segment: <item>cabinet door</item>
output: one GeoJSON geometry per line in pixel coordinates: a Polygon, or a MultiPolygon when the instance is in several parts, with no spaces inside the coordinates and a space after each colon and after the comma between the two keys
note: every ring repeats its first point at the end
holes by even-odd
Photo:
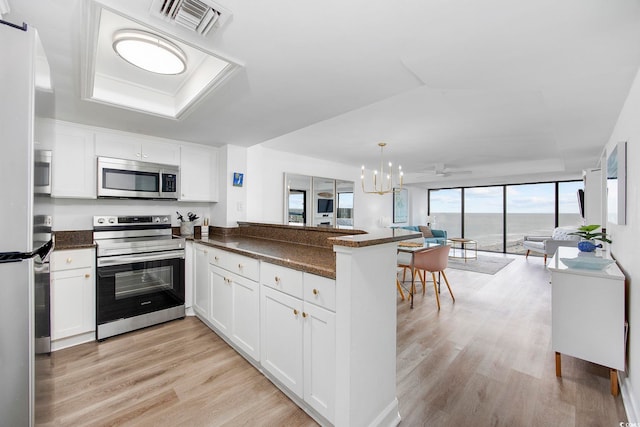
{"type": "Polygon", "coordinates": [[[303,398],[303,342],[302,301],[266,286],[261,286],[261,365],[284,385],[298,396],[303,398]]]}
{"type": "Polygon", "coordinates": [[[218,198],[217,167],[217,151],[208,147],[203,147],[181,146],[180,169],[180,200],[187,201],[215,202],[218,198]]]}
{"type": "Polygon", "coordinates": [[[55,139],[53,144],[52,163],[52,197],[67,198],[96,198],[96,165],[93,133],[84,129],[58,124],[55,127],[55,139]]]}
{"type": "Polygon", "coordinates": [[[52,328],[51,335],[52,340],[64,338],[95,330],[95,286],[91,267],[53,272],[51,276],[51,324],[52,328]]]}
{"type": "Polygon", "coordinates": [[[304,311],[304,400],[317,411],[332,423],[334,419],[335,408],[335,368],[336,351],[335,338],[336,334],[335,327],[335,313],[305,302],[304,311]]]}
{"type": "Polygon", "coordinates": [[[180,161],[180,146],[176,143],[156,141],[143,141],[141,145],[142,160],[155,163],[175,165],[179,165],[180,161]]]}
{"type": "Polygon", "coordinates": [[[259,292],[259,283],[234,275],[232,285],[233,295],[232,341],[241,349],[255,360],[259,360],[260,320],[259,312],[260,307],[259,292]]]}
{"type": "Polygon", "coordinates": [[[194,262],[195,266],[194,271],[194,284],[193,307],[197,314],[209,320],[210,312],[210,295],[209,274],[208,251],[205,246],[196,244],[194,247],[194,262]]]}
{"type": "Polygon", "coordinates": [[[102,132],[96,132],[96,155],[100,156],[132,160],[142,160],[141,145],[140,141],[135,138],[122,134],[117,134],[102,132]]]}
{"type": "Polygon", "coordinates": [[[209,281],[211,289],[210,308],[210,321],[221,333],[228,337],[231,335],[232,309],[232,287],[233,281],[225,275],[226,271],[214,266],[209,266],[209,281]]]}

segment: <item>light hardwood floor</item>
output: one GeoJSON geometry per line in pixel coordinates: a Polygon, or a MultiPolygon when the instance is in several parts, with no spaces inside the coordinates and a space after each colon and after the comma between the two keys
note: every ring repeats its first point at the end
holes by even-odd
{"type": "MultiPolygon", "coordinates": [[[[427,287],[427,294],[416,296],[413,310],[398,298],[397,390],[403,426],[614,426],[626,420],[621,397],[612,397],[607,368],[563,356],[563,379],[555,378],[554,355],[551,349],[549,275],[540,258],[516,257],[515,261],[494,276],[448,268],[447,272],[456,300],[454,305],[446,291],[441,294],[442,309],[438,313],[432,287],[427,287]]],[[[101,343],[89,343],[56,352],[36,361],[48,376],[36,385],[41,396],[36,409],[39,425],[230,426],[305,426],[316,424],[254,368],[196,318],[186,318],[109,339],[101,343]]]]}

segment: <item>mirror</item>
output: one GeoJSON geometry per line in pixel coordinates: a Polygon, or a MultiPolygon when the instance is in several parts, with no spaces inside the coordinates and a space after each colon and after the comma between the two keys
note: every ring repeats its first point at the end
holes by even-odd
{"type": "Polygon", "coordinates": [[[353,202],[354,182],[349,181],[295,174],[284,173],[285,186],[284,191],[285,196],[284,217],[284,223],[289,225],[334,227],[343,228],[353,228],[353,202]]]}

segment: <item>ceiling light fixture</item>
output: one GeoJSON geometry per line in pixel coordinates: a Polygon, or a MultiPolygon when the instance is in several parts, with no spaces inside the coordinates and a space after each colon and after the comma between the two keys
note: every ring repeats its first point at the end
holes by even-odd
{"type": "Polygon", "coordinates": [[[178,46],[166,39],[152,33],[140,30],[130,29],[123,29],[115,32],[113,38],[113,49],[121,58],[135,66],[150,72],[167,75],[174,75],[183,73],[186,69],[186,55],[178,46]]]}
{"type": "Polygon", "coordinates": [[[401,188],[402,190],[403,178],[402,166],[398,166],[397,174],[398,178],[397,179],[399,186],[394,189],[393,182],[393,169],[391,161],[388,164],[388,171],[385,176],[383,157],[383,150],[387,143],[381,142],[377,144],[380,148],[380,178],[378,181],[378,170],[374,170],[373,175],[373,190],[365,190],[365,165],[362,166],[361,178],[362,188],[363,192],[369,194],[377,194],[382,195],[387,193],[398,192],[401,188]]]}

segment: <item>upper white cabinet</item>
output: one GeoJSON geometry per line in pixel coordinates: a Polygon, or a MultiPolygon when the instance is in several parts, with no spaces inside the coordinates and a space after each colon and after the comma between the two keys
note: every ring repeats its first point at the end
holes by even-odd
{"type": "Polygon", "coordinates": [[[180,146],[174,143],[159,141],[152,141],[145,138],[123,134],[103,132],[98,132],[96,135],[96,154],[99,156],[109,157],[132,160],[137,160],[155,163],[177,165],[179,164],[180,156],[180,146]]]}
{"type": "Polygon", "coordinates": [[[180,200],[185,201],[208,202],[214,202],[218,201],[218,149],[202,146],[182,146],[180,154],[180,177],[181,181],[180,188],[180,200]]]}
{"type": "Polygon", "coordinates": [[[96,164],[93,132],[86,128],[64,123],[57,122],[53,128],[52,145],[52,185],[51,192],[52,197],[67,198],[96,198],[96,164]]]}

